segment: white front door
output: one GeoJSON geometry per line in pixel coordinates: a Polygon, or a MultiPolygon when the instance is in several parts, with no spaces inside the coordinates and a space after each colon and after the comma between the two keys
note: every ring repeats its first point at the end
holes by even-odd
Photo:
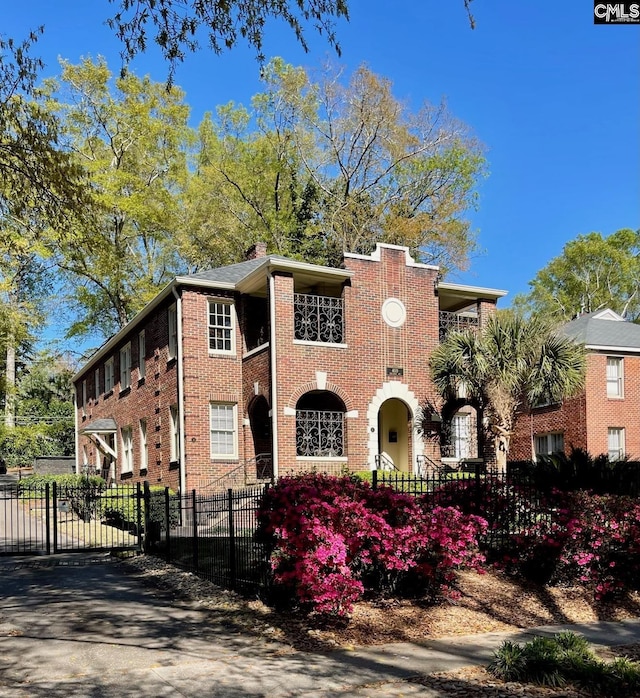
{"type": "Polygon", "coordinates": [[[471,425],[471,415],[467,413],[459,413],[453,416],[452,425],[452,433],[454,449],[454,456],[458,459],[465,459],[470,457],[471,425]]]}

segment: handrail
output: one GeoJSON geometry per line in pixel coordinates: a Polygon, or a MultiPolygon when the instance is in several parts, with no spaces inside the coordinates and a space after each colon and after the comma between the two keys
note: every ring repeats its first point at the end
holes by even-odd
{"type": "Polygon", "coordinates": [[[248,471],[251,464],[255,465],[256,480],[262,481],[267,479],[272,480],[273,476],[271,475],[267,478],[258,476],[258,464],[270,461],[272,457],[272,453],[260,453],[251,458],[244,461],[228,472],[207,484],[201,490],[206,490],[220,485],[220,483],[241,471],[243,471],[243,481],[246,486],[248,479],[248,471]]]}
{"type": "Polygon", "coordinates": [[[383,454],[377,454],[375,457],[376,470],[391,471],[395,470],[399,472],[399,469],[391,459],[387,456],[383,454]]]}
{"type": "Polygon", "coordinates": [[[427,468],[430,468],[436,471],[440,470],[443,467],[437,463],[425,454],[421,454],[417,456],[417,473],[419,477],[423,478],[428,475],[427,468]]]}

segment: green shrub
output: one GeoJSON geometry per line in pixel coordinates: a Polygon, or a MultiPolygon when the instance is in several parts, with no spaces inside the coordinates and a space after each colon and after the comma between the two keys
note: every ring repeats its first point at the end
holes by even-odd
{"type": "Polygon", "coordinates": [[[591,695],[610,696],[629,696],[636,695],[640,684],[640,665],[624,657],[618,658],[610,663],[599,660],[584,637],[571,632],[562,632],[551,638],[537,637],[524,645],[505,641],[495,653],[493,661],[488,665],[488,671],[501,680],[522,683],[531,683],[553,687],[562,686],[569,682],[587,690],[591,695]]]}
{"type": "MultiPolygon", "coordinates": [[[[138,525],[138,511],[137,492],[129,486],[111,488],[103,493],[101,504],[101,514],[106,523],[124,529],[135,531],[138,525]]],[[[165,496],[165,488],[161,486],[149,486],[149,525],[159,531],[166,525],[165,496]]],[[[169,518],[169,527],[174,527],[179,523],[180,511],[179,500],[173,491],[169,490],[170,499],[169,518]]],[[[140,520],[143,527],[145,523],[144,508],[141,507],[140,520]]]]}

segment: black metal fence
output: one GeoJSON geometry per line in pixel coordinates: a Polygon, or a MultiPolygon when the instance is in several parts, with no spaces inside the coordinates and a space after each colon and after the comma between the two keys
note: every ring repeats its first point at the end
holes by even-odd
{"type": "Polygon", "coordinates": [[[0,555],[53,554],[64,552],[94,550],[133,550],[141,548],[142,542],[143,499],[140,486],[128,486],[107,489],[89,481],[80,485],[62,486],[55,482],[33,485],[22,482],[4,484],[0,489],[0,555]]]}
{"type": "Polygon", "coordinates": [[[263,485],[239,490],[229,489],[225,492],[204,495],[193,491],[186,497],[173,495],[167,490],[160,496],[153,493],[151,509],[164,510],[165,515],[155,538],[149,536],[145,549],[184,569],[191,571],[221,586],[233,589],[253,590],[266,586],[268,571],[267,555],[262,545],[256,541],[257,520],[256,515],[264,489],[263,485]]]}

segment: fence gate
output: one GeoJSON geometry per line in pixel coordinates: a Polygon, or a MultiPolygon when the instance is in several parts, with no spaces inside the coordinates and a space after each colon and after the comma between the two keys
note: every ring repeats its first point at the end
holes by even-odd
{"type": "Polygon", "coordinates": [[[143,498],[140,486],[120,486],[109,489],[98,487],[88,480],[80,486],[60,486],[56,483],[29,486],[20,482],[0,485],[0,555],[43,554],[91,550],[96,551],[127,550],[139,549],[141,545],[144,516],[143,498]]]}

